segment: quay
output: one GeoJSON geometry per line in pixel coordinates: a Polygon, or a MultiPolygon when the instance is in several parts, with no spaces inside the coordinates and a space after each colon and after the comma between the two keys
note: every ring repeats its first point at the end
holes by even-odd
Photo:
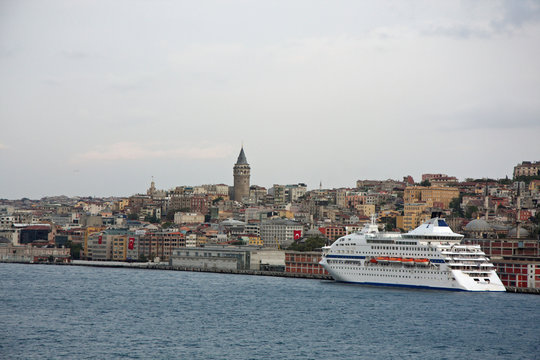
{"type": "MultiPolygon", "coordinates": [[[[109,261],[105,262],[99,261],[94,261],[74,260],[70,263],[55,263],[50,265],[82,266],[97,267],[120,268],[157,270],[184,271],[199,272],[234,274],[280,277],[293,278],[300,278],[322,280],[334,280],[330,275],[320,274],[296,273],[291,273],[279,271],[248,270],[232,269],[203,268],[175,266],[171,266],[169,263],[165,262],[156,263],[152,262],[141,263],[137,262],[130,263],[126,262],[119,262],[109,261]]],[[[39,263],[42,264],[49,264],[47,263],[39,263]]]]}
{"type": "MultiPolygon", "coordinates": [[[[133,263],[108,261],[107,262],[95,261],[74,260],[70,263],[37,263],[35,264],[50,265],[79,266],[117,268],[124,268],[154,270],[182,271],[199,272],[233,274],[264,276],[291,278],[299,278],[319,280],[327,280],[332,281],[333,279],[330,275],[320,274],[294,273],[290,273],[278,271],[246,270],[221,269],[207,268],[195,268],[176,266],[172,266],[168,263],[164,262],[159,263],[147,262],[146,263],[134,262],[133,263]]],[[[540,295],[540,289],[536,288],[520,288],[507,286],[506,291],[510,293],[516,293],[540,295]]],[[[34,264],[26,262],[19,262],[17,263],[34,264]]],[[[10,263],[14,263],[12,260],[10,263]]]]}

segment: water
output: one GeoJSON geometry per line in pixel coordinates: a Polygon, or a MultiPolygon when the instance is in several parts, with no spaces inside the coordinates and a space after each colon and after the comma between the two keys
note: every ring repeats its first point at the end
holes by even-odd
{"type": "Polygon", "coordinates": [[[345,285],[327,281],[203,273],[39,265],[0,264],[0,358],[11,359],[105,359],[117,358],[162,359],[369,359],[374,358],[435,359],[540,359],[540,296],[519,294],[449,292],[345,285]]]}

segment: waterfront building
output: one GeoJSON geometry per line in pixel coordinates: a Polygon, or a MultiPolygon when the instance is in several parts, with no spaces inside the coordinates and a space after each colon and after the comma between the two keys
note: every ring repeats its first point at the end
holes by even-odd
{"type": "Polygon", "coordinates": [[[328,275],[328,272],[318,263],[321,259],[321,252],[308,252],[286,251],[285,254],[285,272],[289,273],[293,273],[312,274],[328,275]]]}
{"type": "Polygon", "coordinates": [[[138,239],[138,257],[143,256],[151,260],[156,257],[159,257],[161,261],[168,261],[174,249],[186,246],[186,236],[181,232],[171,232],[157,231],[155,232],[147,232],[138,239]]]}
{"type": "Polygon", "coordinates": [[[250,190],[250,167],[247,161],[244,151],[242,147],[236,163],[233,168],[234,186],[234,195],[233,199],[238,202],[241,202],[245,199],[249,198],[250,190]]]}
{"type": "Polygon", "coordinates": [[[536,262],[507,260],[494,260],[492,261],[502,282],[506,287],[527,288],[531,288],[540,289],[540,259],[536,262]]]}
{"type": "Polygon", "coordinates": [[[246,249],[230,247],[224,247],[215,246],[211,247],[204,247],[182,248],[174,249],[170,261],[170,265],[190,269],[199,269],[216,271],[217,270],[245,270],[250,269],[250,251],[246,249]]]}
{"type": "Polygon", "coordinates": [[[43,247],[36,247],[29,245],[14,245],[10,243],[0,243],[0,261],[5,262],[12,262],[35,263],[43,262],[64,263],[68,263],[71,261],[70,248],[43,247]]]}
{"type": "Polygon", "coordinates": [[[479,238],[477,239],[467,238],[463,240],[463,244],[471,244],[480,245],[482,250],[492,261],[496,269],[503,284],[507,286],[521,288],[540,288],[540,241],[532,239],[517,239],[515,238],[501,239],[479,238]]]}

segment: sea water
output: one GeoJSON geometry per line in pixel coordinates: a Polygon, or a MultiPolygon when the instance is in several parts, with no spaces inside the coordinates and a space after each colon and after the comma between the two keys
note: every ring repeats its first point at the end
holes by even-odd
{"type": "Polygon", "coordinates": [[[256,276],[191,272],[42,265],[0,264],[0,359],[112,359],[119,358],[152,359],[426,359],[540,359],[540,296],[523,294],[452,292],[348,285],[327,281],[256,276]]]}

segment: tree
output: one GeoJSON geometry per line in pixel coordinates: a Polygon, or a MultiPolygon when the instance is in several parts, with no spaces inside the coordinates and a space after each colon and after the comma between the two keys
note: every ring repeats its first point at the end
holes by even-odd
{"type": "Polygon", "coordinates": [[[396,218],[394,217],[384,217],[381,219],[385,227],[385,231],[393,231],[395,228],[396,230],[396,218]]]}
{"type": "Polygon", "coordinates": [[[163,223],[162,223],[161,227],[164,229],[166,229],[174,225],[174,223],[172,222],[167,221],[163,223]]]}
{"type": "Polygon", "coordinates": [[[80,259],[80,252],[82,249],[82,244],[76,243],[74,243],[70,241],[69,241],[66,243],[66,247],[70,248],[70,253],[71,257],[73,260],[77,260],[80,259]]]}
{"type": "Polygon", "coordinates": [[[472,218],[474,213],[476,213],[478,212],[478,208],[475,206],[467,206],[465,214],[466,219],[467,218],[472,218]]]}
{"type": "Polygon", "coordinates": [[[315,236],[317,237],[312,237],[308,238],[303,242],[295,242],[288,247],[288,250],[299,251],[313,251],[326,245],[326,239],[322,238],[323,237],[315,236]]]}
{"type": "Polygon", "coordinates": [[[138,259],[140,263],[141,262],[146,262],[148,261],[147,257],[143,254],[140,254],[138,259]]]}
{"type": "Polygon", "coordinates": [[[155,223],[159,223],[159,219],[154,215],[150,216],[151,215],[147,215],[146,217],[145,215],[145,221],[155,224],[155,223]]]}
{"type": "Polygon", "coordinates": [[[518,176],[514,178],[514,181],[524,182],[528,185],[531,181],[532,180],[540,180],[540,175],[533,176],[529,176],[521,175],[523,176],[518,176]]]}
{"type": "Polygon", "coordinates": [[[130,213],[128,216],[128,220],[138,220],[138,214],[134,213],[130,213]]]}
{"type": "Polygon", "coordinates": [[[426,179],[427,180],[423,180],[420,184],[422,186],[428,187],[432,185],[431,184],[430,181],[426,179]]]}
{"type": "Polygon", "coordinates": [[[461,193],[460,196],[453,199],[451,201],[449,204],[450,209],[452,209],[452,215],[459,217],[463,217],[464,215],[463,209],[461,207],[462,197],[461,193]]]}
{"type": "Polygon", "coordinates": [[[504,179],[499,179],[498,182],[499,184],[504,185],[510,185],[512,182],[508,177],[507,175],[504,179]]]}

